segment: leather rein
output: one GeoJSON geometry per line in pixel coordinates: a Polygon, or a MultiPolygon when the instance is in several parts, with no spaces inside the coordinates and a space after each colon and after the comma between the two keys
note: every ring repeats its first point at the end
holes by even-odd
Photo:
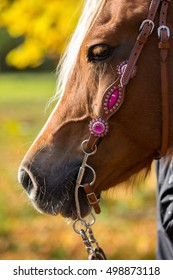
{"type": "Polygon", "coordinates": [[[90,205],[94,210],[96,214],[100,214],[100,208],[99,204],[100,196],[95,194],[93,186],[96,179],[96,174],[93,168],[87,164],[88,158],[97,152],[97,147],[101,139],[108,133],[109,128],[108,119],[119,110],[123,103],[125,98],[125,89],[129,82],[136,74],[136,65],[144,46],[147,42],[155,27],[154,21],[158,10],[160,6],[159,26],[157,30],[159,42],[158,47],[160,49],[161,71],[161,81],[162,103],[162,134],[161,147],[156,157],[159,158],[165,155],[168,149],[169,129],[169,109],[168,86],[167,61],[169,46],[170,30],[167,24],[167,18],[169,5],[172,0],[152,0],[149,9],[147,18],[142,23],[139,30],[139,34],[130,55],[128,61],[124,61],[117,66],[117,80],[107,88],[103,96],[100,116],[92,120],[89,125],[90,133],[89,139],[84,141],[81,145],[84,156],[83,161],[78,174],[75,190],[75,199],[77,215],[77,218],[73,225],[73,227],[76,233],[80,234],[86,247],[88,254],[88,259],[93,260],[99,259],[102,260],[106,259],[104,252],[99,246],[95,238],[91,228],[95,221],[95,215],[91,214],[93,219],[89,222],[81,216],[79,197],[79,188],[83,188],[86,194],[86,196],[90,205]],[[93,175],[93,180],[89,183],[82,184],[82,182],[86,169],[89,169],[93,175]]]}

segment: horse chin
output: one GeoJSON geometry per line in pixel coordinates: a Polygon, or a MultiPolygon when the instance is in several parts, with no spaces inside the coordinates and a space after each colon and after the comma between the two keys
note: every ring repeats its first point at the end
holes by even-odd
{"type": "MultiPolygon", "coordinates": [[[[77,219],[77,215],[76,208],[75,204],[74,204],[69,203],[69,201],[65,201],[61,208],[60,213],[63,217],[68,218],[72,218],[70,219],[75,220],[77,219]]],[[[80,192],[79,195],[79,202],[82,201],[82,203],[80,203],[80,213],[82,218],[83,218],[88,215],[91,211],[91,209],[86,198],[85,194],[82,192],[80,192]]]]}

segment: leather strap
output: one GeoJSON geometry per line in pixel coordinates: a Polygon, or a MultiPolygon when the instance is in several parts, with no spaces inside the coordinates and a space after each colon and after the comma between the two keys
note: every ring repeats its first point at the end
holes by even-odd
{"type": "Polygon", "coordinates": [[[169,106],[168,85],[167,63],[168,51],[170,47],[169,42],[170,31],[168,27],[166,25],[168,10],[169,5],[171,1],[169,0],[162,0],[161,10],[160,15],[159,23],[158,34],[160,41],[158,45],[158,46],[160,50],[161,66],[161,82],[162,102],[162,137],[161,148],[159,154],[159,158],[164,156],[166,154],[168,146],[169,132],[169,106]]]}
{"type": "Polygon", "coordinates": [[[154,28],[154,21],[158,8],[160,4],[160,0],[153,0],[150,5],[148,15],[146,19],[146,20],[143,21],[140,28],[140,33],[135,44],[130,56],[126,69],[121,80],[122,86],[127,85],[130,79],[130,77],[135,66],[139,57],[144,46],[148,40],[149,36],[151,35],[154,28]]]}
{"type": "Polygon", "coordinates": [[[91,133],[89,140],[87,144],[86,151],[90,152],[94,150],[96,145],[98,145],[100,139],[92,134],[91,133]]]}
{"type": "Polygon", "coordinates": [[[83,187],[85,191],[89,204],[93,207],[96,214],[99,214],[101,211],[99,204],[100,199],[100,195],[96,196],[96,193],[95,195],[94,191],[89,183],[87,183],[83,185],[83,187]]]}

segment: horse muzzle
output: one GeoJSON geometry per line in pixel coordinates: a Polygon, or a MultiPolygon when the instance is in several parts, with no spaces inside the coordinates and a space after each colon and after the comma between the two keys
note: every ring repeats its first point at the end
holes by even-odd
{"type": "MultiPolygon", "coordinates": [[[[69,179],[64,181],[61,185],[56,182],[53,185],[49,183],[47,178],[42,178],[32,170],[22,165],[19,169],[18,174],[18,182],[22,185],[34,207],[40,212],[44,214],[56,215],[61,214],[63,217],[68,218],[76,219],[77,215],[76,211],[75,198],[74,194],[75,192],[75,179],[74,183],[69,179]]],[[[91,210],[87,200],[85,192],[81,189],[79,192],[79,199],[81,207],[81,214],[84,218],[91,210]]]]}

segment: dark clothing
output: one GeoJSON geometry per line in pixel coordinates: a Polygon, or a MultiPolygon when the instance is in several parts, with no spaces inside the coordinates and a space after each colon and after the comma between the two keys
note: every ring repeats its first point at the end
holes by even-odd
{"type": "Polygon", "coordinates": [[[157,194],[157,230],[158,235],[157,238],[157,259],[162,260],[173,260],[173,158],[171,161],[167,161],[167,160],[163,158],[156,162],[157,179],[158,183],[157,194]]]}

